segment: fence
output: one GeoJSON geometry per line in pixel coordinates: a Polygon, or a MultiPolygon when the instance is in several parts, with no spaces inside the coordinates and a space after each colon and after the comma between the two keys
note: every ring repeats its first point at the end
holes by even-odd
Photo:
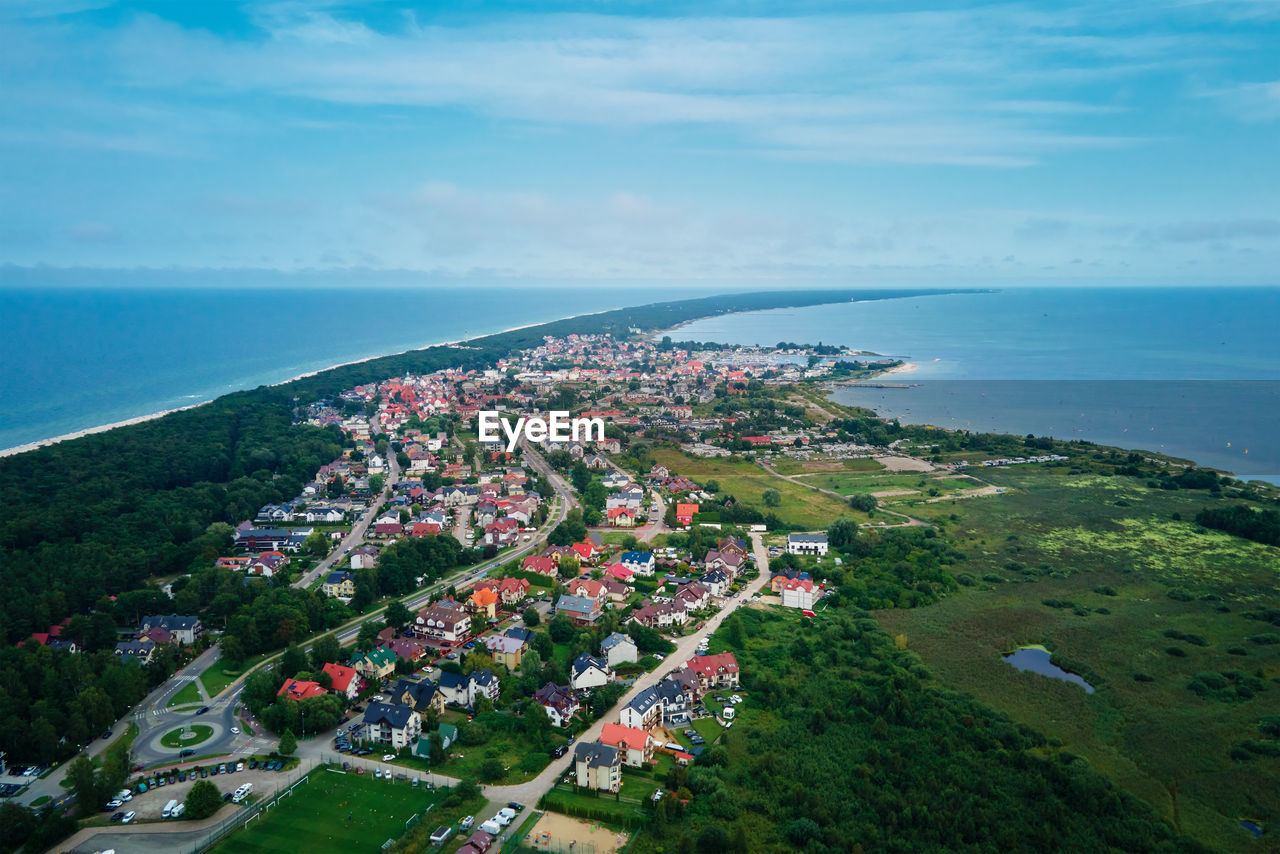
{"type": "Polygon", "coordinates": [[[193,854],[199,854],[211,848],[214,844],[233,831],[246,827],[264,812],[292,794],[295,788],[308,782],[310,775],[319,764],[313,759],[304,771],[302,764],[290,774],[285,785],[270,796],[233,812],[214,826],[203,831],[203,835],[190,849],[193,854]]]}

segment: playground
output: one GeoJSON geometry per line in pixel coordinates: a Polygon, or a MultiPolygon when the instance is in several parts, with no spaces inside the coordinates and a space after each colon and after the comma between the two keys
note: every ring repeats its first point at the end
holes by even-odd
{"type": "Polygon", "coordinates": [[[628,837],[627,833],[612,830],[597,822],[580,820],[548,811],[537,822],[521,843],[521,850],[531,850],[556,854],[610,854],[621,850],[626,844],[628,837]]]}

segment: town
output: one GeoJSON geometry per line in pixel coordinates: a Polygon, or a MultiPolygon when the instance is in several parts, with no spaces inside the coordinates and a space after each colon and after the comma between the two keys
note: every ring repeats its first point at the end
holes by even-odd
{"type": "MultiPolygon", "coordinates": [[[[834,592],[822,569],[842,564],[828,553],[826,526],[800,532],[768,510],[781,504],[765,489],[756,509],[738,502],[713,478],[691,477],[665,457],[753,459],[764,477],[782,461],[905,459],[893,447],[816,422],[802,390],[824,380],[871,376],[897,363],[862,361],[836,348],[734,348],[587,334],[551,339],[485,369],[395,377],[305,405],[295,417],[317,428],[339,431],[343,450],[288,499],[262,506],[232,529],[211,535],[209,566],[188,579],[173,579],[150,601],[181,604],[193,578],[238,585],[251,602],[275,590],[318,596],[329,632],[308,642],[303,631],[267,614],[217,619],[211,611],[146,615],[114,645],[118,658],[150,673],[171,672],[131,716],[128,785],[90,778],[74,795],[105,797],[108,825],[203,817],[175,805],[209,777],[238,772],[249,779],[234,804],[265,803],[295,770],[325,765],[434,786],[479,782],[492,809],[462,816],[454,830],[479,852],[503,836],[512,818],[501,793],[573,816],[597,813],[609,794],[625,831],[640,816],[688,799],[685,770],[751,710],[734,655],[711,636],[726,617],[742,609],[782,609],[813,619],[834,592]],[[532,418],[555,408],[605,425],[586,441],[545,430],[537,443],[477,428],[482,412],[532,418]]],[[[69,617],[29,641],[74,654],[69,617]]],[[[36,766],[8,794],[41,797],[36,766]]],[[[86,738],[89,756],[108,742],[86,738]]]]}

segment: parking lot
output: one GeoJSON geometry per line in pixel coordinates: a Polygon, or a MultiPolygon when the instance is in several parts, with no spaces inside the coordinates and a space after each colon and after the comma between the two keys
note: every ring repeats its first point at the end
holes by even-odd
{"type": "MultiPolygon", "coordinates": [[[[137,814],[134,821],[161,819],[164,806],[170,800],[184,801],[195,781],[202,778],[189,775],[186,781],[169,784],[156,788],[148,787],[148,792],[137,794],[135,785],[133,799],[108,813],[133,811],[137,814]]],[[[223,793],[234,792],[241,784],[253,783],[255,799],[271,793],[296,775],[281,771],[268,771],[249,768],[249,763],[245,761],[245,771],[212,775],[205,779],[211,782],[223,793]]]]}

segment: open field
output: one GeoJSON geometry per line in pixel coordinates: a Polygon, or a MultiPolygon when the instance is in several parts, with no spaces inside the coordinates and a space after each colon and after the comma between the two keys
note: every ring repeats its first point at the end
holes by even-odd
{"type": "Polygon", "coordinates": [[[801,475],[801,480],[816,487],[848,495],[859,493],[877,493],[891,491],[904,491],[904,499],[909,494],[915,497],[928,497],[930,489],[937,490],[938,494],[959,490],[976,488],[984,485],[976,480],[960,477],[939,477],[921,473],[873,474],[843,473],[820,473],[816,474],[801,475]]]}
{"type": "Polygon", "coordinates": [[[377,852],[385,841],[403,835],[406,821],[417,813],[420,821],[431,822],[428,808],[439,799],[438,795],[421,787],[413,787],[407,782],[378,780],[365,775],[343,774],[319,768],[290,795],[243,828],[234,832],[212,850],[222,854],[257,854],[261,852],[303,851],[377,852]]]}
{"type": "Polygon", "coordinates": [[[952,568],[964,585],[958,594],[916,611],[881,611],[876,616],[889,633],[901,634],[942,681],[1057,739],[1187,832],[1226,850],[1243,850],[1253,841],[1237,821],[1250,818],[1275,828],[1280,820],[1280,759],[1232,757],[1241,742],[1268,740],[1257,725],[1262,717],[1280,713],[1280,645],[1250,641],[1276,629],[1247,615],[1280,606],[1280,550],[1199,528],[1186,520],[1214,500],[1206,491],[1157,491],[1132,478],[1068,474],[1065,469],[1022,468],[983,471],[992,482],[1015,490],[995,501],[946,501],[917,507],[914,513],[944,525],[968,559],[952,568]],[[1080,674],[1098,689],[1091,696],[1078,686],[1012,668],[1000,659],[1015,646],[1045,644],[1060,665],[1080,674]],[[1187,686],[1204,673],[1213,682],[1233,673],[1258,690],[1197,693],[1187,686]]]}
{"type": "Polygon", "coordinates": [[[201,699],[199,689],[194,681],[189,682],[172,697],[167,705],[171,706],[175,706],[200,703],[201,699]]]}
{"type": "Polygon", "coordinates": [[[732,495],[741,503],[766,513],[773,512],[785,523],[808,529],[825,529],[833,519],[841,515],[857,516],[850,508],[839,500],[770,474],[752,462],[732,462],[724,458],[712,459],[695,458],[670,448],[659,448],[654,451],[654,458],[675,473],[686,476],[700,483],[713,479],[718,481],[722,491],[732,495]],[[766,507],[761,496],[768,489],[776,489],[781,495],[781,504],[776,507],[766,507]]]}

